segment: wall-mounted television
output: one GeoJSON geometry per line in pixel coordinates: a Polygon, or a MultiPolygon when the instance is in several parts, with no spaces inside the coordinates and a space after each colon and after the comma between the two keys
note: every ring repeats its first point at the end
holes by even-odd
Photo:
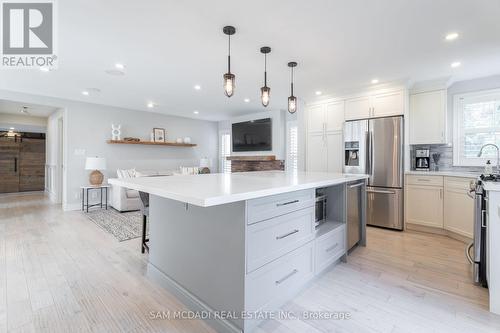
{"type": "Polygon", "coordinates": [[[272,151],[272,122],[271,118],[261,119],[236,123],[232,123],[232,147],[233,152],[265,151],[272,151]]]}

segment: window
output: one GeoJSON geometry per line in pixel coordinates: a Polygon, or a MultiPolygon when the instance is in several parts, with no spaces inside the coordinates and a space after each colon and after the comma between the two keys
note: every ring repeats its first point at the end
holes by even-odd
{"type": "Polygon", "coordinates": [[[457,95],[454,98],[454,134],[453,147],[454,164],[462,166],[483,166],[488,159],[492,160],[493,164],[496,162],[497,154],[496,149],[489,147],[484,149],[482,157],[478,159],[477,155],[483,145],[489,143],[500,145],[500,89],[457,95]]]}
{"type": "Polygon", "coordinates": [[[225,132],[221,132],[220,135],[220,164],[219,162],[220,168],[220,172],[225,173],[230,173],[231,171],[231,161],[226,158],[231,155],[231,137],[229,133],[225,132]]]}
{"type": "Polygon", "coordinates": [[[298,127],[296,121],[288,121],[287,124],[287,158],[285,166],[286,166],[287,170],[291,170],[296,171],[298,170],[298,127]]]}

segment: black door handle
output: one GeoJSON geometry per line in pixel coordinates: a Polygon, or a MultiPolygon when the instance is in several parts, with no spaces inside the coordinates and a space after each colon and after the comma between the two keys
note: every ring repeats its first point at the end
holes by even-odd
{"type": "Polygon", "coordinates": [[[14,172],[17,173],[17,158],[14,158],[14,172]]]}

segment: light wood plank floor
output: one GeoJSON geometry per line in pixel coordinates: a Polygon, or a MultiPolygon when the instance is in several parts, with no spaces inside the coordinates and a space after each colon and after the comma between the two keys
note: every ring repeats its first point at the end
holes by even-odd
{"type": "MultiPolygon", "coordinates": [[[[204,322],[193,320],[153,320],[149,318],[150,311],[183,310],[184,306],[169,293],[151,282],[144,276],[147,256],[140,254],[139,239],[120,243],[88,220],[79,212],[63,212],[58,206],[49,204],[47,198],[41,194],[0,195],[0,332],[214,332],[204,322]]],[[[348,312],[352,317],[348,320],[285,320],[279,319],[266,321],[257,328],[258,333],[269,332],[500,332],[500,317],[487,312],[488,295],[486,290],[471,284],[469,268],[464,256],[464,244],[445,237],[412,232],[398,232],[369,228],[367,248],[357,248],[349,258],[348,263],[339,265],[315,281],[282,309],[299,315],[304,311],[329,311],[348,312]]]]}

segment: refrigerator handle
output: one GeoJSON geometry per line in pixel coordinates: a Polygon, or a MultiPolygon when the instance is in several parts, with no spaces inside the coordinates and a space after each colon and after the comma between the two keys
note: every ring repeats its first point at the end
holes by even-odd
{"type": "Polygon", "coordinates": [[[373,136],[372,132],[368,131],[367,134],[367,148],[368,146],[367,153],[367,173],[370,175],[372,175],[373,171],[373,136]]]}
{"type": "Polygon", "coordinates": [[[365,143],[366,147],[365,160],[366,167],[365,165],[366,173],[369,174],[371,173],[370,167],[371,165],[370,156],[370,144],[369,133],[367,130],[365,133],[365,143]]]}

